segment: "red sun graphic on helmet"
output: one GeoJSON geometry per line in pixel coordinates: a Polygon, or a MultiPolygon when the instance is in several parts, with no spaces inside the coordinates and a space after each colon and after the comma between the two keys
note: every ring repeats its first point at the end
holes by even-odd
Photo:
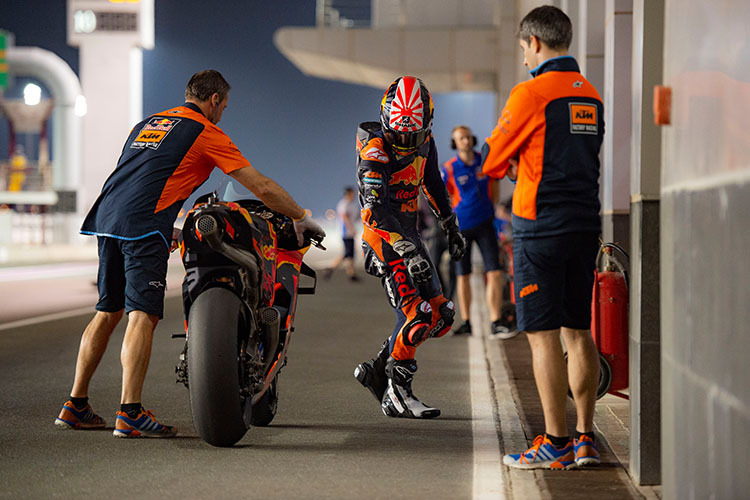
{"type": "Polygon", "coordinates": [[[399,78],[391,84],[385,94],[381,103],[381,123],[386,139],[393,148],[399,152],[407,152],[412,151],[424,143],[430,134],[433,114],[433,103],[429,92],[420,79],[409,76],[399,78]]]}

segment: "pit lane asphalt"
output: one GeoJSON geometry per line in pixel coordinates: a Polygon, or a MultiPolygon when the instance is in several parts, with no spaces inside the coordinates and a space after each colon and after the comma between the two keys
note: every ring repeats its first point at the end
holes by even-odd
{"type": "Polygon", "coordinates": [[[426,342],[418,351],[419,370],[414,383],[415,392],[424,402],[440,407],[443,415],[434,420],[419,421],[384,417],[374,399],[351,375],[356,363],[373,356],[395,321],[378,280],[366,276],[361,283],[349,283],[340,271],[329,281],[319,281],[317,295],[299,297],[296,329],[289,351],[289,363],[281,373],[279,411],[269,428],[252,428],[234,448],[214,448],[200,440],[192,426],[187,389],[175,383],[174,368],[184,340],[172,340],[169,334],[183,330],[180,297],[173,296],[166,301],[165,318],[157,327],[143,401],[163,422],[180,427],[179,437],[168,440],[117,440],[111,435],[120,392],[119,354],[125,321],[117,328],[90,388],[93,409],[108,421],[107,431],[58,431],[52,423],[70,390],[79,338],[92,312],[0,331],[0,498],[96,498],[134,495],[141,498],[406,498],[459,499],[472,497],[472,411],[470,398],[467,339],[449,336],[426,342]]]}

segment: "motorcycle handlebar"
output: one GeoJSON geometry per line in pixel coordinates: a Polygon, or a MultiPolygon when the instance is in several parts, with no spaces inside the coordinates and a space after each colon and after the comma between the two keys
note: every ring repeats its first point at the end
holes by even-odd
{"type": "Polygon", "coordinates": [[[308,230],[303,233],[303,237],[305,241],[322,250],[327,250],[325,246],[323,246],[322,242],[324,238],[318,234],[308,230]]]}

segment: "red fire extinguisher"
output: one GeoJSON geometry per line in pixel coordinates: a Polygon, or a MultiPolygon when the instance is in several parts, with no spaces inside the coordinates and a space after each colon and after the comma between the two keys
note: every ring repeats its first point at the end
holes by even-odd
{"type": "Polygon", "coordinates": [[[597,394],[597,400],[607,393],[628,399],[627,395],[621,392],[629,386],[628,335],[628,312],[629,298],[627,276],[627,270],[613,253],[616,251],[627,259],[627,253],[618,245],[611,243],[603,243],[597,258],[592,298],[592,317],[591,332],[600,355],[600,379],[597,394]]]}

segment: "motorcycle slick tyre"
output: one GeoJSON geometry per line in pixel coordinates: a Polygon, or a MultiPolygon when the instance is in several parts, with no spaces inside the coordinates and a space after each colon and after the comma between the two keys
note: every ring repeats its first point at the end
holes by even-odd
{"type": "Polygon", "coordinates": [[[238,347],[242,325],[242,302],[235,294],[223,288],[218,287],[206,290],[199,295],[191,306],[188,321],[188,358],[190,403],[194,425],[202,439],[213,446],[222,447],[232,446],[243,437],[247,430],[243,417],[239,380],[238,347]]]}
{"type": "Polygon", "coordinates": [[[265,394],[260,398],[252,408],[251,423],[254,426],[263,427],[269,425],[275,416],[278,402],[278,390],[277,386],[278,380],[278,376],[274,378],[265,394]]]}

